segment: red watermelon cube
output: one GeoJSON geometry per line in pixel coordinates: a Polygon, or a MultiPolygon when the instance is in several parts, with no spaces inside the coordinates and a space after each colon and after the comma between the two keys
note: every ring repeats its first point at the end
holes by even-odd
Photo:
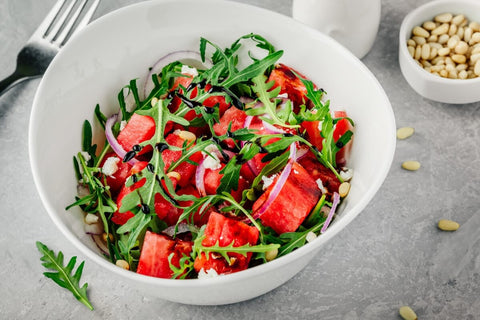
{"type": "MultiPolygon", "coordinates": [[[[321,194],[316,182],[304,168],[299,164],[295,162],[292,167],[290,174],[275,200],[270,204],[266,210],[260,217],[263,225],[270,227],[279,234],[296,231],[301,224],[316,204],[321,194]]],[[[264,203],[269,197],[272,190],[278,178],[278,175],[273,182],[261,196],[257,199],[252,208],[254,213],[260,209],[264,203]]]]}
{"type": "MultiPolygon", "coordinates": [[[[228,218],[217,212],[212,212],[209,217],[204,234],[205,238],[201,241],[203,246],[210,247],[217,244],[222,247],[226,247],[233,243],[233,247],[238,247],[248,244],[253,246],[258,242],[259,232],[256,227],[250,226],[240,221],[228,218]]],[[[201,270],[206,271],[213,269],[219,274],[223,274],[237,272],[248,268],[252,253],[249,253],[245,256],[239,253],[229,252],[230,265],[226,259],[217,254],[209,253],[208,256],[202,252],[195,260],[194,267],[197,272],[201,270]]]]}
{"type": "Polygon", "coordinates": [[[180,266],[179,261],[184,256],[189,256],[192,251],[192,242],[178,239],[173,239],[167,236],[147,231],[145,235],[143,244],[137,269],[137,273],[160,278],[173,278],[173,271],[171,270],[168,257],[173,253],[173,256],[171,260],[172,265],[178,268],[180,266]]]}

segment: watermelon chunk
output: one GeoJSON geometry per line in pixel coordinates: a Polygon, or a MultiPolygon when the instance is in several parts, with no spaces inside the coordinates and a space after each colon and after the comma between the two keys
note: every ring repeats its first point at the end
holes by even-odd
{"type": "MultiPolygon", "coordinates": [[[[248,244],[253,246],[258,242],[259,232],[257,228],[248,225],[240,221],[228,218],[216,212],[212,212],[207,223],[204,235],[206,236],[202,241],[202,246],[210,247],[217,244],[222,247],[226,247],[233,243],[234,248],[248,244]]],[[[226,259],[217,254],[209,253],[208,256],[203,252],[195,258],[194,267],[198,273],[202,269],[205,271],[213,269],[219,274],[223,274],[237,272],[248,268],[252,253],[249,253],[245,256],[241,254],[232,252],[228,253],[231,265],[229,265],[226,259]]]]}
{"type": "Polygon", "coordinates": [[[106,182],[110,189],[113,198],[116,198],[125,183],[126,179],[131,175],[130,171],[132,167],[129,163],[124,162],[113,152],[111,152],[106,154],[99,166],[102,169],[106,161],[106,160],[112,157],[118,159],[117,164],[118,169],[114,174],[106,176],[106,182]]]}
{"type": "MultiPolygon", "coordinates": [[[[296,231],[301,224],[316,204],[321,194],[316,182],[304,168],[299,164],[295,162],[292,167],[292,170],[283,187],[274,201],[269,206],[266,210],[260,217],[263,225],[270,227],[279,234],[296,231]]],[[[261,196],[257,199],[252,208],[254,213],[261,208],[263,204],[268,198],[278,178],[278,175],[273,182],[261,196]]]]}
{"type": "Polygon", "coordinates": [[[318,161],[313,153],[309,151],[305,156],[298,160],[298,161],[310,174],[316,183],[319,178],[326,191],[327,200],[331,201],[334,192],[338,192],[339,187],[341,183],[336,176],[331,170],[327,168],[318,161]]]}
{"type": "Polygon", "coordinates": [[[299,74],[301,77],[306,78],[295,70],[283,64],[278,64],[275,68],[271,73],[269,77],[268,82],[272,81],[276,82],[272,88],[281,87],[280,94],[288,94],[288,98],[293,102],[294,111],[298,113],[299,106],[306,103],[308,99],[306,98],[307,90],[300,79],[295,73],[299,74]]]}
{"type": "MultiPolygon", "coordinates": [[[[204,180],[205,190],[207,194],[212,195],[216,194],[221,182],[221,178],[224,176],[220,172],[225,166],[225,164],[221,164],[221,168],[213,170],[214,169],[206,169],[205,171],[204,180]]],[[[247,189],[249,186],[248,182],[241,175],[238,182],[238,186],[237,190],[231,190],[230,192],[231,194],[237,202],[240,202],[242,198],[242,194],[243,190],[247,189]]]]}
{"type": "MultiPolygon", "coordinates": [[[[235,131],[240,129],[244,127],[245,120],[247,116],[245,112],[234,107],[230,107],[230,108],[226,110],[224,114],[220,119],[220,121],[213,126],[215,134],[220,135],[226,134],[231,122],[231,132],[235,132],[235,131]]],[[[232,148],[234,147],[234,143],[232,139],[226,139],[225,141],[228,147],[232,148]]]]}
{"type": "Polygon", "coordinates": [[[192,251],[192,242],[188,241],[183,241],[178,239],[174,240],[165,235],[162,235],[147,231],[145,235],[143,244],[137,269],[137,273],[154,277],[163,278],[173,278],[173,272],[170,268],[168,257],[173,253],[171,261],[174,266],[178,268],[180,266],[179,261],[183,256],[188,256],[192,251]]]}
{"type": "MultiPolygon", "coordinates": [[[[180,174],[181,179],[177,182],[181,187],[185,186],[189,184],[196,170],[196,166],[194,164],[184,161],[173,170],[180,174]]],[[[182,151],[178,151],[167,149],[162,152],[162,157],[165,164],[165,170],[167,171],[171,164],[180,159],[182,155],[182,151]]],[[[177,131],[175,131],[167,136],[165,140],[169,145],[178,147],[182,147],[185,141],[179,134],[177,131]]],[[[195,152],[188,160],[198,163],[202,158],[201,152],[195,152]]]]}
{"type": "MultiPolygon", "coordinates": [[[[147,179],[143,178],[135,183],[128,187],[124,184],[119,193],[116,200],[117,206],[117,211],[114,212],[111,219],[115,224],[122,225],[124,224],[135,215],[130,211],[124,212],[118,212],[122,204],[122,200],[126,195],[135,190],[141,187],[145,184],[146,180],[147,179]]],[[[129,172],[129,176],[136,174],[144,169],[148,163],[143,161],[140,161],[133,166],[129,172]]]]}
{"type": "MultiPolygon", "coordinates": [[[[152,138],[155,133],[156,124],[153,118],[149,116],[141,115],[134,113],[128,122],[123,130],[121,130],[116,139],[126,152],[132,150],[133,146],[152,138]]],[[[145,148],[139,152],[137,156],[148,152],[150,148],[145,148]]]]}

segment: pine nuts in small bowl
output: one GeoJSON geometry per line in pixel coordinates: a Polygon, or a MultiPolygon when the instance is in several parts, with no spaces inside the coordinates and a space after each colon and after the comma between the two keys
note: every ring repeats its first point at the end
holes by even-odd
{"type": "Polygon", "coordinates": [[[480,0],[436,0],[421,6],[410,12],[404,19],[401,26],[399,36],[399,62],[402,73],[409,84],[420,95],[431,100],[453,104],[462,104],[480,101],[480,0]]]}

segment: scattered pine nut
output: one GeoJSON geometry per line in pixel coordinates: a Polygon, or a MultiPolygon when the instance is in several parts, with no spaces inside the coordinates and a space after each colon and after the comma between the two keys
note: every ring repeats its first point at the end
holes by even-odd
{"type": "Polygon", "coordinates": [[[457,222],[450,220],[445,219],[441,219],[438,223],[438,227],[440,230],[447,231],[456,231],[460,226],[457,222]]]}
{"type": "Polygon", "coordinates": [[[117,260],[115,264],[119,267],[120,267],[126,270],[129,270],[129,265],[127,261],[119,259],[120,260],[117,260]]]}
{"type": "Polygon", "coordinates": [[[421,166],[420,162],[413,160],[409,160],[411,161],[406,161],[402,163],[402,168],[406,170],[413,171],[414,171],[418,170],[421,166]]]}
{"type": "Polygon", "coordinates": [[[401,139],[400,140],[406,139],[413,135],[415,131],[414,128],[410,127],[402,127],[398,129],[397,130],[397,139],[401,139]]]}
{"type": "Polygon", "coordinates": [[[177,180],[177,182],[180,181],[181,177],[181,176],[178,172],[174,171],[172,171],[167,173],[167,177],[169,177],[169,178],[177,180]]]}
{"type": "Polygon", "coordinates": [[[408,306],[403,306],[399,309],[399,313],[402,318],[406,320],[417,320],[418,318],[415,312],[408,306]]]}
{"type": "Polygon", "coordinates": [[[271,261],[275,259],[277,257],[278,253],[278,249],[276,248],[271,250],[270,250],[265,253],[265,258],[267,261],[271,261]]]}
{"type": "Polygon", "coordinates": [[[344,198],[345,197],[348,195],[350,188],[350,183],[348,182],[344,182],[340,184],[339,189],[339,193],[340,197],[344,198]]]}
{"type": "Polygon", "coordinates": [[[478,58],[476,55],[480,52],[480,23],[470,21],[462,14],[454,15],[448,12],[444,12],[436,16],[431,20],[426,21],[412,28],[411,37],[407,41],[408,52],[421,68],[430,73],[441,77],[453,79],[468,79],[480,77],[480,63],[477,64],[478,58]],[[450,65],[454,68],[447,67],[450,65]],[[442,58],[442,60],[436,58],[442,58]]]}

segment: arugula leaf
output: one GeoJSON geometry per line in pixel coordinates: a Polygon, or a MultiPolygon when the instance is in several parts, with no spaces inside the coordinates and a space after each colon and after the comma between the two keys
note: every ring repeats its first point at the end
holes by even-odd
{"type": "Polygon", "coordinates": [[[63,264],[63,254],[60,250],[57,256],[56,256],[53,250],[51,250],[44,244],[37,240],[36,244],[37,248],[43,255],[40,260],[44,262],[42,264],[45,268],[56,271],[54,272],[45,272],[43,273],[46,277],[51,279],[60,286],[71,291],[75,298],[92,310],[94,309],[87,296],[87,289],[88,285],[86,282],[81,288],[79,284],[83,271],[84,263],[82,261],[72,276],[72,273],[75,267],[77,257],[73,256],[65,267],[63,264]]]}

